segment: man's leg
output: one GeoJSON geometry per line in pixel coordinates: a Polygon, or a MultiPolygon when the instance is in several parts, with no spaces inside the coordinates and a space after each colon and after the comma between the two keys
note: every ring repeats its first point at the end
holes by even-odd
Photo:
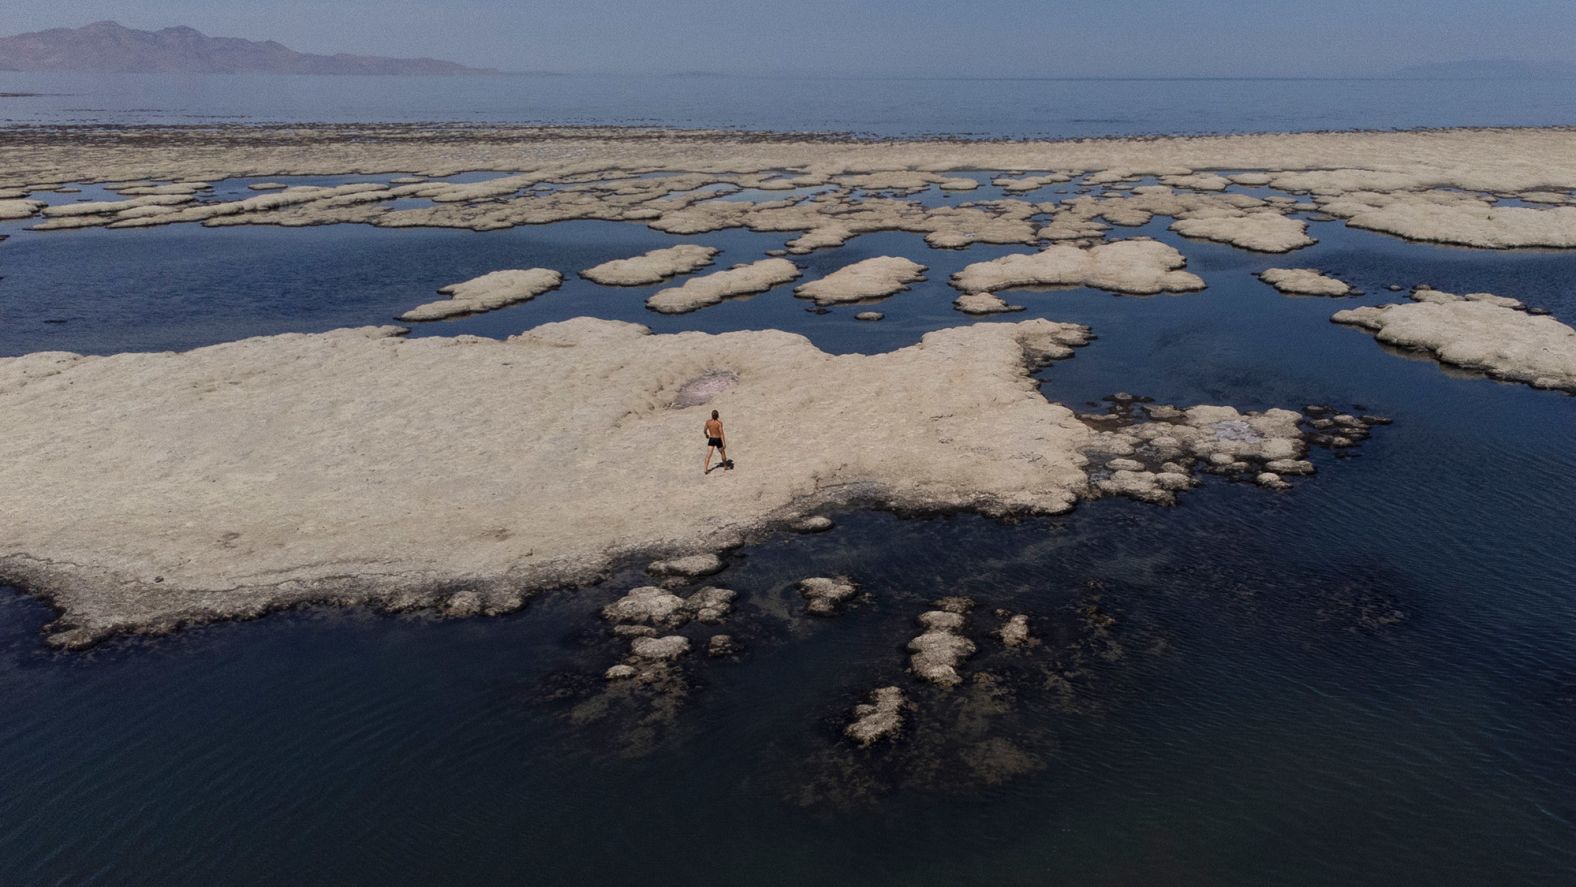
{"type": "Polygon", "coordinates": [[[728,459],[725,446],[719,448],[720,458],[720,464],[725,468],[727,467],[728,459]]]}
{"type": "Polygon", "coordinates": [[[709,473],[709,468],[714,448],[708,445],[704,463],[704,473],[709,473]]]}

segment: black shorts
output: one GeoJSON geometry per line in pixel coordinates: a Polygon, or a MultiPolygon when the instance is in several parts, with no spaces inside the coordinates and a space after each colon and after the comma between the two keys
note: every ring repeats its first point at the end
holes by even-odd
{"type": "Polygon", "coordinates": [[[708,446],[711,447],[721,448],[724,446],[723,442],[720,438],[712,437],[708,437],[708,446]]]}

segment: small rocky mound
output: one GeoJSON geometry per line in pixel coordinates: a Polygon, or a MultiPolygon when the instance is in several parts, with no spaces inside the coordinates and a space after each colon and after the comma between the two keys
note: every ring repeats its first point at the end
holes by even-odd
{"type": "Polygon", "coordinates": [[[666,662],[674,660],[686,654],[690,648],[690,640],[680,634],[654,638],[648,637],[637,637],[631,643],[631,653],[634,658],[655,662],[666,662]]]}
{"type": "Polygon", "coordinates": [[[1270,268],[1259,274],[1260,279],[1283,294],[1337,297],[1352,295],[1355,291],[1345,282],[1311,269],[1270,268]]]}
{"type": "Polygon", "coordinates": [[[983,315],[1016,312],[1025,310],[1023,306],[1010,304],[992,293],[986,292],[961,295],[954,300],[954,305],[956,309],[966,314],[975,315],[983,315]]]}
{"type": "Polygon", "coordinates": [[[816,533],[830,530],[835,525],[831,519],[822,515],[813,515],[797,520],[791,524],[791,528],[797,532],[806,533],[816,533]]]}
{"type": "Polygon", "coordinates": [[[654,562],[647,567],[648,572],[657,576],[670,577],[693,578],[715,574],[723,569],[724,565],[718,555],[706,553],[686,556],[654,562]]]}
{"type": "Polygon", "coordinates": [[[604,619],[617,623],[652,624],[676,627],[688,619],[683,610],[685,600],[658,587],[646,586],[634,589],[618,600],[602,609],[604,619]]]}
{"type": "Polygon", "coordinates": [[[1010,616],[997,632],[1004,645],[1011,648],[1028,646],[1038,642],[1031,635],[1028,616],[1024,614],[1015,614],[1010,616]]]}
{"type": "MultiPolygon", "coordinates": [[[[620,627],[653,625],[671,628],[679,627],[692,620],[708,623],[720,622],[727,616],[736,593],[728,589],[710,586],[701,589],[684,598],[658,587],[646,586],[631,590],[623,597],[602,609],[602,616],[620,627]]],[[[622,634],[643,634],[647,632],[618,632],[622,634]]]]}
{"type": "Polygon", "coordinates": [[[1381,343],[1428,353],[1441,363],[1483,372],[1494,378],[1576,393],[1576,330],[1551,316],[1538,314],[1515,299],[1486,293],[1456,295],[1421,287],[1413,292],[1411,303],[1361,307],[1334,313],[1332,321],[1368,329],[1381,343]]]}
{"type": "Polygon", "coordinates": [[[699,622],[712,624],[720,622],[727,616],[731,609],[732,602],[736,595],[734,591],[718,587],[708,586],[693,593],[684,600],[684,611],[699,622]]]}
{"type": "Polygon", "coordinates": [[[900,688],[893,685],[876,689],[870,694],[868,703],[860,704],[854,708],[854,719],[845,729],[845,735],[862,747],[867,747],[881,740],[894,736],[899,733],[903,725],[903,713],[910,705],[900,688]]]}
{"type": "Polygon", "coordinates": [[[836,615],[847,601],[853,597],[858,588],[848,577],[837,577],[833,578],[817,577],[801,580],[799,584],[800,593],[807,600],[807,612],[814,615],[827,616],[836,615]]]}
{"type": "Polygon", "coordinates": [[[1185,409],[1149,403],[1126,393],[1111,396],[1112,407],[1108,413],[1079,415],[1097,433],[1083,452],[1090,460],[1090,482],[1097,492],[1108,495],[1122,495],[1159,504],[1174,504],[1176,493],[1197,485],[1194,469],[1252,480],[1271,489],[1289,488],[1286,476],[1314,474],[1315,466],[1304,458],[1310,444],[1340,450],[1366,438],[1369,426],[1388,422],[1381,417],[1357,417],[1344,414],[1333,418],[1311,411],[1328,409],[1314,406],[1308,414],[1282,409],[1242,412],[1226,406],[1196,406],[1185,409]]]}
{"type": "Polygon", "coordinates": [[[966,598],[944,598],[936,603],[939,608],[921,614],[918,620],[926,630],[908,643],[911,670],[922,679],[944,687],[956,686],[962,681],[957,667],[962,660],[975,652],[975,644],[959,633],[965,622],[965,614],[971,604],[966,598]]]}

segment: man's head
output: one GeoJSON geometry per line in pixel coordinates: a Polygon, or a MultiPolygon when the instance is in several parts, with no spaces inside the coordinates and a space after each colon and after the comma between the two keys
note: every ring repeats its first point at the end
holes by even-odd
{"type": "Polygon", "coordinates": [[[719,413],[716,409],[711,412],[711,417],[713,420],[717,420],[720,418],[719,413]]]}

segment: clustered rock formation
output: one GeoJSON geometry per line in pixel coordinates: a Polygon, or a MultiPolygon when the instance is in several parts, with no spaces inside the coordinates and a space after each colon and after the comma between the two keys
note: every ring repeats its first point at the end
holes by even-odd
{"type": "Polygon", "coordinates": [[[1420,288],[1412,293],[1413,302],[1381,306],[1366,306],[1337,312],[1331,320],[1372,330],[1377,340],[1394,346],[1427,352],[1443,363],[1487,373],[1496,378],[1576,393],[1576,330],[1550,316],[1533,314],[1518,300],[1486,293],[1459,295],[1420,288]]]}

